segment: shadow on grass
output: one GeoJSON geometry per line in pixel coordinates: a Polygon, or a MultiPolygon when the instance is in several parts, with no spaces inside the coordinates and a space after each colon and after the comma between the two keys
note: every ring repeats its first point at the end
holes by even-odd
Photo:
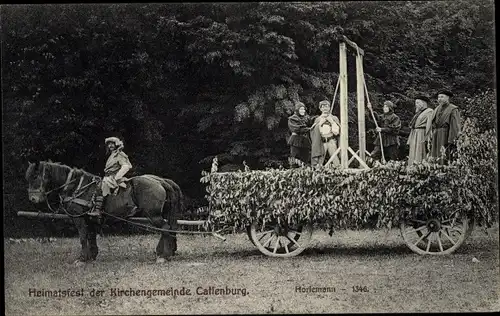
{"type": "MultiPolygon", "coordinates": [[[[404,242],[391,242],[387,244],[379,243],[375,244],[366,240],[366,243],[351,245],[344,243],[333,245],[313,245],[297,256],[291,258],[326,259],[358,258],[394,257],[411,255],[419,257],[420,256],[409,249],[404,242]]],[[[228,237],[228,244],[222,247],[211,243],[204,243],[199,240],[188,241],[186,245],[180,245],[176,255],[170,260],[174,262],[189,263],[195,261],[209,262],[213,260],[259,260],[263,259],[270,260],[283,260],[283,258],[272,259],[263,254],[255,247],[250,244],[240,244],[241,240],[236,239],[236,243],[232,243],[228,237]]],[[[112,241],[105,245],[98,241],[100,252],[96,264],[107,262],[124,263],[131,262],[151,264],[155,262],[154,250],[156,245],[156,240],[150,241],[150,236],[145,236],[141,243],[133,243],[134,238],[127,240],[123,245],[121,240],[112,241]]],[[[450,256],[459,255],[466,255],[488,257],[498,249],[498,241],[490,236],[478,235],[469,240],[450,256]]],[[[39,256],[52,260],[59,255],[62,261],[72,262],[77,255],[79,250],[78,240],[74,238],[74,243],[64,243],[64,247],[58,247],[52,248],[50,244],[43,244],[44,250],[39,256]],[[72,249],[71,254],[68,253],[70,244],[72,249]],[[73,257],[64,259],[69,256],[73,257]]],[[[17,248],[17,252],[26,247],[26,252],[33,244],[10,245],[12,251],[17,248]]]]}
{"type": "Polygon", "coordinates": [[[414,253],[405,245],[367,245],[365,246],[345,246],[323,247],[316,247],[307,249],[300,255],[305,256],[315,256],[319,254],[324,255],[347,256],[362,256],[371,257],[385,255],[404,255],[414,253]]]}
{"type": "MultiPolygon", "coordinates": [[[[404,245],[391,246],[379,245],[375,246],[347,247],[348,246],[332,247],[315,247],[307,249],[295,258],[301,258],[316,257],[319,255],[324,255],[338,257],[349,257],[353,256],[362,257],[372,257],[388,255],[406,255],[414,253],[404,245]]],[[[257,249],[253,249],[251,250],[229,251],[217,251],[201,254],[189,254],[185,255],[181,254],[176,257],[175,261],[187,261],[199,259],[214,258],[226,258],[243,259],[250,258],[254,259],[263,258],[269,258],[257,249]]],[[[282,258],[276,258],[276,260],[282,260],[282,258]]]]}
{"type": "MultiPolygon", "coordinates": [[[[296,257],[311,258],[317,257],[322,255],[336,257],[336,258],[343,257],[347,258],[352,256],[369,258],[383,256],[397,256],[410,255],[421,256],[415,253],[404,244],[398,245],[373,245],[351,246],[316,247],[308,248],[296,257]]],[[[252,250],[215,251],[208,253],[196,254],[196,253],[176,255],[176,261],[186,261],[211,258],[225,258],[244,259],[249,258],[256,259],[260,257],[265,258],[269,258],[257,249],[251,249],[252,250]]],[[[474,254],[480,252],[492,252],[491,244],[465,244],[456,250],[451,256],[455,255],[474,254]]],[[[283,258],[275,258],[279,260],[283,258]]]]}

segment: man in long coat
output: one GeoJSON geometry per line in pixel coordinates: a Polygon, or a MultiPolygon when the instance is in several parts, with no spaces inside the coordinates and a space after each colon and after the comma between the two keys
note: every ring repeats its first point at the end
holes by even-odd
{"type": "MultiPolygon", "coordinates": [[[[377,133],[380,132],[382,137],[382,149],[380,145],[380,139],[378,135],[374,141],[375,147],[371,154],[371,158],[378,159],[381,157],[381,152],[383,149],[384,156],[387,161],[392,160],[397,160],[398,156],[398,151],[400,143],[399,134],[401,123],[400,119],[394,112],[395,104],[390,101],[385,101],[383,105],[383,113],[379,114],[373,111],[375,117],[379,126],[376,130],[377,133]]],[[[372,105],[368,102],[367,107],[371,109],[372,105]]]]}
{"type": "MultiPolygon", "coordinates": [[[[319,103],[319,108],[322,114],[316,117],[310,132],[312,146],[311,151],[311,163],[313,167],[317,165],[323,165],[326,157],[327,151],[331,158],[339,146],[340,126],[340,122],[337,116],[332,115],[330,111],[330,103],[328,100],[324,100],[319,103]]],[[[332,165],[336,167],[340,166],[340,161],[337,153],[332,160],[332,165]]]]}
{"type": "Polygon", "coordinates": [[[287,142],[290,147],[290,157],[301,161],[306,164],[310,164],[310,158],[311,142],[309,138],[309,131],[310,119],[306,112],[306,107],[302,102],[298,102],[295,107],[295,113],[288,118],[288,125],[291,135],[287,142]]]}
{"type": "Polygon", "coordinates": [[[441,153],[444,149],[446,161],[449,161],[451,155],[455,149],[455,145],[454,143],[457,138],[461,128],[460,115],[458,107],[451,103],[450,104],[450,99],[453,95],[450,91],[444,90],[438,93],[438,104],[431,118],[428,122],[427,128],[428,132],[427,136],[430,140],[431,147],[430,152],[430,157],[440,158],[439,163],[445,163],[441,153]]]}
{"type": "Polygon", "coordinates": [[[409,126],[411,130],[407,143],[409,147],[408,167],[414,163],[423,161],[427,155],[427,148],[426,135],[428,134],[427,123],[431,118],[433,114],[433,110],[427,106],[431,101],[426,95],[420,95],[415,98],[415,105],[416,113],[412,119],[409,126]]]}

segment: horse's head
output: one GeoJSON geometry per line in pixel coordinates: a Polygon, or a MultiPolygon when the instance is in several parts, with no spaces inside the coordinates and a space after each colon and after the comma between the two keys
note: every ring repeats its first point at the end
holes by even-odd
{"type": "Polygon", "coordinates": [[[29,200],[34,203],[46,202],[47,194],[62,187],[60,186],[65,183],[67,176],[71,170],[70,167],[56,163],[41,161],[43,162],[30,163],[26,172],[26,179],[28,182],[28,192],[29,200]]]}
{"type": "Polygon", "coordinates": [[[26,172],[26,179],[28,182],[28,196],[30,201],[34,203],[40,203],[45,201],[46,197],[46,193],[48,185],[49,179],[47,172],[47,167],[45,162],[37,162],[35,163],[30,163],[26,172]]]}

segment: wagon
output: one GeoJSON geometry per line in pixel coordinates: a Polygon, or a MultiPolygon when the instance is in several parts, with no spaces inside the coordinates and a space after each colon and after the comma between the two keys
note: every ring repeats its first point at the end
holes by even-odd
{"type": "MultiPolygon", "coordinates": [[[[458,216],[442,220],[437,218],[413,219],[402,221],[399,228],[404,241],[411,250],[420,255],[444,255],[451,254],[462,245],[472,232],[474,225],[473,218],[458,216]]],[[[251,225],[247,226],[246,233],[250,241],[262,254],[272,257],[292,257],[298,255],[308,248],[313,235],[313,223],[290,225],[286,223],[253,221],[251,225]]],[[[226,241],[226,237],[216,231],[204,230],[200,228],[209,226],[206,220],[177,220],[178,225],[199,227],[195,231],[181,230],[176,232],[182,234],[206,234],[226,241]]],[[[16,215],[30,218],[45,219],[69,219],[68,215],[60,214],[20,211],[16,215]]],[[[149,222],[149,218],[137,217],[127,219],[133,224],[143,224],[149,222]]]]}
{"type": "MultiPolygon", "coordinates": [[[[436,212],[420,212],[414,217],[408,216],[397,223],[401,235],[408,248],[420,255],[447,255],[452,253],[460,247],[471,234],[475,223],[474,216],[457,211],[448,216],[440,216],[440,210],[436,212]]],[[[311,220],[298,222],[275,219],[265,222],[261,219],[253,219],[246,228],[246,232],[252,244],[256,246],[262,254],[272,257],[291,257],[301,254],[309,245],[316,225],[311,220]]],[[[268,201],[264,204],[266,209],[272,208],[273,201],[268,201]]],[[[371,228],[373,223],[367,223],[364,228],[371,228]]],[[[227,172],[217,172],[218,175],[231,174],[227,172]]],[[[266,174],[266,171],[257,171],[262,174],[266,174]]],[[[237,200],[227,203],[236,204],[237,200]]],[[[354,172],[347,170],[347,174],[354,172]]],[[[258,212],[254,208],[251,212],[258,212]]],[[[217,214],[211,214],[216,218],[217,214]]]]}

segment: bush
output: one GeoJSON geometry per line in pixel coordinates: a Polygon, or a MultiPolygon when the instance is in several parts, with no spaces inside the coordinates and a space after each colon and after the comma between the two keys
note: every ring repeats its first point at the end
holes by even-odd
{"type": "Polygon", "coordinates": [[[397,161],[375,167],[369,171],[354,174],[335,169],[305,167],[287,170],[281,169],[272,169],[264,171],[253,171],[221,173],[205,173],[202,182],[209,182],[207,199],[211,209],[210,221],[217,227],[221,226],[235,230],[242,229],[254,220],[300,223],[309,221],[321,228],[359,229],[365,227],[391,227],[398,224],[402,218],[423,216],[448,217],[458,212],[463,215],[474,216],[477,224],[490,226],[496,218],[496,177],[497,173],[496,160],[496,142],[493,131],[481,133],[473,120],[467,120],[457,144],[458,158],[450,165],[440,165],[430,162],[424,162],[408,168],[405,162],[397,161]]]}
{"type": "Polygon", "coordinates": [[[479,94],[478,94],[471,98],[464,98],[465,103],[463,107],[461,106],[463,113],[465,119],[469,118],[474,119],[478,128],[480,132],[484,132],[490,130],[496,130],[496,97],[494,91],[489,89],[479,94]]]}

